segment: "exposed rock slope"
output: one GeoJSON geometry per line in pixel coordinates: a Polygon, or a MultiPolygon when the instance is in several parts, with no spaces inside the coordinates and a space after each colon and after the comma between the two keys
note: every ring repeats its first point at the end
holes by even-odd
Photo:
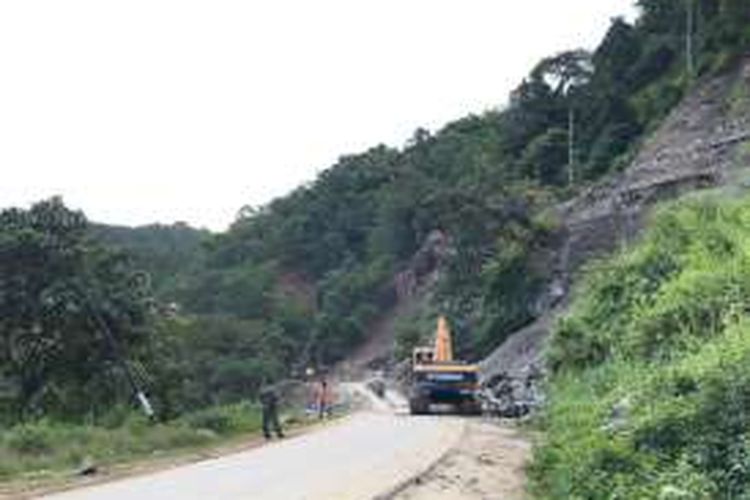
{"type": "Polygon", "coordinates": [[[750,102],[750,59],[736,71],[698,83],[641,148],[627,170],[587,190],[558,208],[565,235],[557,256],[554,276],[549,286],[555,299],[537,321],[515,333],[481,364],[487,377],[503,372],[518,377],[525,376],[530,367],[539,363],[543,344],[558,313],[564,307],[572,278],[584,263],[603,255],[632,240],[640,231],[649,208],[656,202],[672,198],[691,191],[730,184],[734,180],[733,172],[744,160],[741,146],[750,140],[750,102]]]}

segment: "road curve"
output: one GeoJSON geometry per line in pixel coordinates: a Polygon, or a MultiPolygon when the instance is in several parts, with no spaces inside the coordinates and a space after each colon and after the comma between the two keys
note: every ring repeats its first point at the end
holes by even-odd
{"type": "Polygon", "coordinates": [[[368,412],[356,414],[321,430],[289,439],[273,442],[266,446],[148,475],[61,493],[44,498],[59,500],[82,500],[95,499],[122,500],[190,499],[318,500],[368,499],[387,491],[427,468],[457,443],[464,428],[463,420],[449,417],[414,417],[389,413],[368,412]]]}

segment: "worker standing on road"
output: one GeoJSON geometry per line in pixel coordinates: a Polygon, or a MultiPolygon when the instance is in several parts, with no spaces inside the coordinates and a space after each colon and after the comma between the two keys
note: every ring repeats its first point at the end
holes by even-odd
{"type": "Polygon", "coordinates": [[[316,399],[320,419],[330,416],[331,410],[331,391],[327,380],[324,375],[320,380],[317,390],[316,399]]]}
{"type": "Polygon", "coordinates": [[[279,420],[278,413],[278,409],[279,399],[276,390],[271,386],[265,386],[260,393],[260,400],[262,408],[262,426],[264,435],[267,440],[272,438],[271,432],[274,431],[279,439],[284,437],[279,420]]]}

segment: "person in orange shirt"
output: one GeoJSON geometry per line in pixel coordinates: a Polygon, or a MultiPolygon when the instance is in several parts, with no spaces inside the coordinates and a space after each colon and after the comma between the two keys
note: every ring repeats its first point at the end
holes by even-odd
{"type": "Polygon", "coordinates": [[[316,389],[316,393],[315,397],[318,411],[318,415],[320,419],[330,416],[332,403],[332,392],[329,384],[326,378],[322,376],[316,389]]]}

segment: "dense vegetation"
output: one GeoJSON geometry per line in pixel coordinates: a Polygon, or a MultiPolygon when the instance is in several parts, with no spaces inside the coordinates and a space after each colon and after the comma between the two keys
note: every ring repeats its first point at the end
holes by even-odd
{"type": "Polygon", "coordinates": [[[35,204],[30,210],[11,209],[0,212],[0,389],[0,418],[11,421],[39,414],[54,416],[83,415],[124,400],[128,397],[129,389],[123,382],[123,367],[118,361],[118,351],[137,350],[147,343],[149,296],[142,274],[132,267],[128,256],[88,240],[87,222],[83,214],[67,210],[58,198],[35,204]]]}
{"type": "Polygon", "coordinates": [[[150,280],[149,285],[154,294],[162,302],[175,301],[173,290],[181,286],[180,280],[193,272],[199,266],[202,253],[202,244],[212,236],[208,231],[194,229],[185,223],[179,222],[171,225],[154,224],[132,228],[128,227],[96,224],[90,225],[90,233],[92,238],[110,247],[116,247],[127,252],[136,267],[148,273],[150,280]]]}
{"type": "Polygon", "coordinates": [[[554,498],[746,498],[750,490],[749,447],[746,439],[750,421],[750,380],[747,369],[750,358],[750,285],[750,198],[728,201],[714,197],[685,200],[659,209],[644,240],[631,250],[595,266],[582,285],[571,313],[561,322],[551,342],[549,357],[554,374],[549,390],[551,401],[542,423],[546,436],[537,454],[534,471],[539,496],[554,498]]]}
{"type": "MultiPolygon", "coordinates": [[[[38,417],[94,422],[110,418],[113,408],[132,400],[133,382],[156,397],[157,411],[164,419],[211,405],[233,402],[255,393],[263,378],[280,375],[280,364],[290,362],[284,355],[286,339],[256,322],[216,317],[185,318],[155,298],[148,273],[141,265],[146,255],[163,276],[168,276],[176,262],[187,261],[198,234],[191,230],[158,228],[131,231],[124,246],[133,248],[134,241],[149,241],[148,233],[167,234],[183,239],[176,252],[129,253],[102,243],[102,227],[91,225],[82,213],[68,210],[59,198],[34,204],[29,210],[11,209],[0,212],[0,410],[0,419],[8,423],[38,417]]],[[[175,242],[161,239],[158,248],[169,248],[175,242]]]]}
{"type": "MultiPolygon", "coordinates": [[[[101,227],[92,227],[83,214],[67,209],[59,198],[39,202],[27,210],[11,209],[0,211],[0,450],[0,480],[42,470],[47,476],[62,468],[70,470],[89,460],[100,465],[177,449],[217,443],[236,434],[259,430],[259,408],[248,402],[236,403],[256,392],[259,381],[247,386],[248,372],[254,377],[271,369],[284,358],[263,355],[273,349],[273,336],[255,325],[212,318],[180,318],[154,298],[148,273],[140,266],[147,253],[129,254],[102,243],[101,227]],[[133,382],[150,394],[157,411],[158,424],[133,411],[133,382]]],[[[158,261],[165,266],[170,259],[186,259],[179,250],[171,256],[154,251],[152,263],[158,261]]],[[[190,229],[180,248],[189,251],[197,234],[190,229]]],[[[142,238],[137,230],[124,236],[126,242],[142,238]]],[[[171,231],[156,227],[158,234],[171,231]]],[[[160,246],[173,244],[162,240],[160,246]]]]}

